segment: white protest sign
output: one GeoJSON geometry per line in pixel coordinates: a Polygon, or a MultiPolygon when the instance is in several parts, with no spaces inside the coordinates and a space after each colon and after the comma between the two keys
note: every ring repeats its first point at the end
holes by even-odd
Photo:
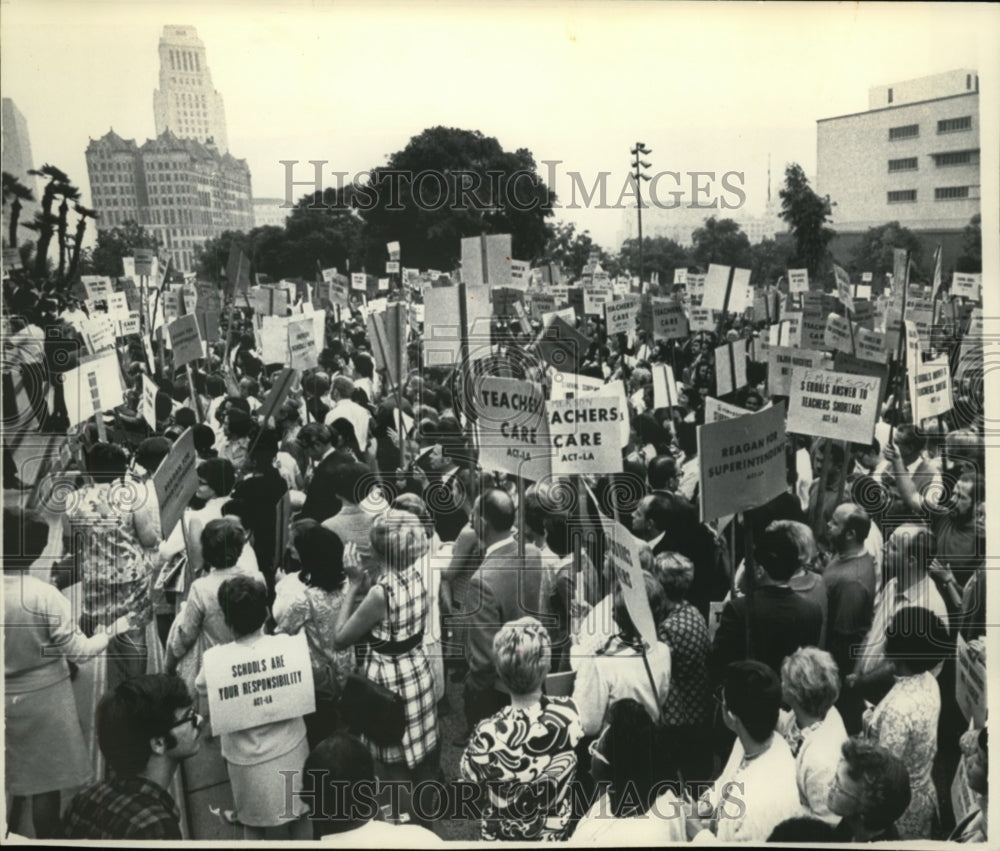
{"type": "Polygon", "coordinates": [[[714,423],[735,418],[752,413],[749,410],[727,403],[721,401],[712,397],[705,397],[704,418],[706,423],[714,423]]]}
{"type": "Polygon", "coordinates": [[[852,330],[848,319],[831,312],[827,318],[824,336],[824,348],[828,350],[841,351],[848,353],[853,353],[852,330]]]}
{"type": "Polygon", "coordinates": [[[969,643],[959,634],[957,646],[956,689],[956,701],[965,718],[974,722],[977,727],[983,726],[986,720],[987,702],[987,676],[984,641],[980,639],[969,643]]]}
{"type": "Polygon", "coordinates": [[[882,364],[888,361],[888,353],[885,334],[859,326],[855,329],[856,339],[856,357],[882,364]]]}
{"type": "Polygon", "coordinates": [[[351,288],[355,290],[366,291],[367,287],[367,275],[364,273],[351,273],[351,288]]]}
{"type": "Polygon", "coordinates": [[[731,267],[717,264],[710,264],[704,283],[704,290],[700,307],[721,311],[725,309],[727,291],[729,287],[729,280],[731,267]]]}
{"type": "Polygon", "coordinates": [[[83,275],[80,279],[84,287],[87,294],[87,299],[95,301],[107,301],[113,293],[113,289],[111,279],[105,276],[93,275],[83,275]]]}
{"type": "Polygon", "coordinates": [[[391,261],[398,262],[400,259],[400,255],[401,249],[399,241],[391,241],[387,243],[387,250],[391,261]]]}
{"type": "Polygon", "coordinates": [[[803,314],[799,311],[791,311],[783,314],[781,322],[779,324],[778,340],[770,340],[774,344],[793,347],[800,347],[802,342],[802,322],[803,314]]]}
{"type": "Polygon", "coordinates": [[[565,475],[614,473],[623,471],[620,435],[620,423],[628,414],[623,412],[621,398],[615,394],[581,395],[575,399],[550,400],[547,407],[549,435],[553,452],[552,461],[553,476],[565,475]]]}
{"type": "Polygon", "coordinates": [[[853,298],[856,300],[870,300],[872,296],[872,288],[870,284],[854,284],[852,290],[853,298]]]}
{"type": "Polygon", "coordinates": [[[124,337],[139,334],[141,326],[141,318],[139,312],[132,312],[127,314],[124,318],[118,320],[117,324],[116,333],[117,337],[124,337]]]}
{"type": "Polygon", "coordinates": [[[260,339],[259,344],[261,359],[265,364],[272,363],[286,363],[289,356],[288,349],[288,328],[290,317],[263,315],[260,319],[260,339]]]}
{"type": "Polygon", "coordinates": [[[634,330],[636,317],[639,310],[640,300],[638,296],[628,295],[613,302],[605,303],[605,313],[607,325],[607,332],[608,336],[620,333],[628,333],[634,330]]]}
{"type": "Polygon", "coordinates": [[[809,278],[807,269],[788,269],[788,284],[790,293],[808,292],[809,288],[809,278]]]}
{"type": "Polygon", "coordinates": [[[922,363],[921,346],[919,331],[914,323],[907,319],[903,323],[905,338],[906,369],[909,391],[911,400],[916,398],[916,376],[922,363]]]}
{"type": "Polygon", "coordinates": [[[654,298],[652,300],[653,333],[655,339],[662,340],[685,339],[688,335],[688,321],[680,304],[675,299],[654,298]]]}
{"type": "Polygon", "coordinates": [[[166,321],[172,321],[181,315],[180,300],[181,302],[180,290],[172,287],[161,290],[162,308],[163,316],[166,321]]]}
{"type": "Polygon", "coordinates": [[[714,311],[708,308],[698,307],[692,307],[689,316],[691,332],[712,331],[715,329],[715,322],[714,311]]]}
{"type": "Polygon", "coordinates": [[[558,372],[552,377],[551,394],[550,398],[558,400],[572,399],[582,395],[601,393],[607,386],[603,379],[569,373],[558,372]]]}
{"type": "Polygon", "coordinates": [[[475,394],[476,428],[480,465],[486,470],[495,470],[522,477],[530,481],[539,481],[549,475],[551,450],[547,432],[547,421],[543,388],[539,383],[506,378],[484,377],[477,381],[475,394]]]}
{"type": "Polygon", "coordinates": [[[171,322],[168,326],[174,366],[182,366],[205,356],[205,347],[202,340],[196,316],[188,314],[171,322]]]}
{"type": "Polygon", "coordinates": [[[854,303],[852,287],[848,276],[845,270],[835,263],[834,268],[838,297],[840,301],[848,312],[854,314],[854,303]]]}
{"type": "Polygon", "coordinates": [[[318,354],[314,332],[315,326],[312,315],[301,319],[288,322],[288,344],[290,357],[288,365],[292,368],[304,371],[318,366],[318,354]]]}
{"type": "Polygon", "coordinates": [[[114,292],[107,297],[108,315],[113,321],[117,322],[128,318],[130,312],[127,297],[124,292],[114,292]]]}
{"type": "Polygon", "coordinates": [[[400,263],[397,261],[388,261],[385,265],[386,274],[400,274],[400,263]]]}
{"type": "Polygon", "coordinates": [[[249,643],[232,642],[210,648],[204,654],[204,671],[213,735],[230,733],[280,721],[301,717],[316,710],[312,666],[305,632],[301,631],[295,635],[282,634],[263,636],[249,643]]]}
{"type": "Polygon", "coordinates": [[[721,396],[734,392],[747,385],[746,362],[746,339],[741,339],[726,344],[715,349],[715,360],[716,392],[721,396]]]}
{"type": "Polygon", "coordinates": [[[861,273],[861,281],[865,283],[871,283],[873,279],[873,273],[869,271],[866,271],[861,273]]]}
{"type": "Polygon", "coordinates": [[[338,273],[337,267],[333,267],[321,270],[322,280],[328,284],[333,282],[336,280],[338,273]]]}
{"type": "Polygon", "coordinates": [[[830,370],[794,367],[792,371],[787,428],[788,432],[823,437],[867,445],[872,442],[879,406],[880,378],[829,371],[830,370]]]}
{"type": "MultiPolygon", "coordinates": [[[[640,638],[648,648],[654,647],[657,640],[657,628],[652,613],[646,589],[645,578],[641,565],[640,552],[642,544],[621,524],[600,514],[602,526],[606,537],[607,545],[605,552],[610,560],[626,608],[640,638]]],[[[598,504],[596,499],[591,492],[591,498],[598,504]]]]}
{"type": "Polygon", "coordinates": [[[193,430],[189,427],[173,444],[169,453],[163,460],[151,478],[159,504],[162,537],[166,540],[197,490],[198,484],[196,469],[199,459],[195,450],[193,430]]]}
{"type": "Polygon", "coordinates": [[[584,287],[583,291],[584,313],[588,315],[603,316],[605,312],[605,306],[613,301],[613,290],[609,287],[606,288],[602,286],[593,285],[584,287]]]}
{"type": "Polygon", "coordinates": [[[491,235],[462,238],[461,243],[462,281],[468,285],[509,286],[511,281],[512,234],[495,234],[491,235]]]}
{"type": "Polygon", "coordinates": [[[526,290],[529,282],[530,268],[530,263],[527,261],[515,260],[511,260],[511,278],[508,286],[522,290],[526,290]]]}
{"type": "Polygon", "coordinates": [[[655,409],[666,408],[671,408],[679,405],[678,398],[678,390],[673,367],[667,364],[652,364],[653,392],[653,403],[655,409]]]}
{"type": "Polygon", "coordinates": [[[390,288],[390,278],[379,278],[378,281],[377,288],[379,292],[388,292],[390,288]]]}
{"type": "Polygon", "coordinates": [[[793,346],[771,346],[768,351],[768,394],[789,396],[792,368],[799,367],[814,369],[820,368],[824,360],[823,353],[800,349],[793,346]]]}
{"type": "Polygon", "coordinates": [[[116,340],[116,324],[107,313],[97,313],[92,315],[83,323],[85,335],[91,349],[91,353],[97,353],[107,349],[114,349],[116,340]]]}
{"type": "Polygon", "coordinates": [[[686,286],[688,282],[688,269],[674,269],[673,274],[673,284],[676,286],[686,286]]]}
{"type": "Polygon", "coordinates": [[[954,272],[952,280],[951,290],[952,296],[960,296],[977,302],[981,301],[982,277],[982,273],[966,273],[954,272]]]}
{"type": "Polygon", "coordinates": [[[914,421],[919,423],[928,418],[942,415],[953,408],[950,365],[946,354],[938,358],[919,365],[915,380],[916,394],[913,398],[914,421]]]}
{"type": "Polygon", "coordinates": [[[155,432],[157,426],[155,406],[155,402],[158,391],[158,387],[148,374],[142,374],[142,397],[141,402],[143,418],[155,432]]]}
{"type": "Polygon", "coordinates": [[[112,350],[81,358],[81,365],[64,373],[65,401],[70,427],[77,425],[96,415],[101,416],[102,412],[123,404],[124,392],[121,379],[121,370],[116,352],[112,350]]]}
{"type": "Polygon", "coordinates": [[[698,454],[700,466],[700,501],[701,519],[705,522],[763,505],[786,490],[786,479],[784,406],[777,405],[740,417],[715,423],[707,423],[697,429],[698,454]]]}
{"type": "Polygon", "coordinates": [[[573,308],[570,307],[542,314],[542,321],[543,327],[548,327],[553,321],[557,317],[575,327],[576,315],[573,308]]]}

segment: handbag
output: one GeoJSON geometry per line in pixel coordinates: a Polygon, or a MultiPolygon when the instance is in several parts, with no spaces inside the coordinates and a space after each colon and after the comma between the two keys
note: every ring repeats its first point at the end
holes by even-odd
{"type": "Polygon", "coordinates": [[[395,692],[361,674],[352,672],[347,677],[340,703],[340,713],[352,733],[363,734],[375,744],[381,747],[401,744],[406,725],[404,698],[395,692]]]}

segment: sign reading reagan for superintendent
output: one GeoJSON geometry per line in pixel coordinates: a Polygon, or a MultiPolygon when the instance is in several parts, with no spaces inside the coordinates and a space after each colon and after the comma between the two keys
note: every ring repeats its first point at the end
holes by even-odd
{"type": "Polygon", "coordinates": [[[311,661],[305,632],[294,635],[277,635],[265,636],[247,643],[233,642],[211,648],[204,653],[204,674],[214,735],[243,730],[278,721],[302,716],[315,711],[315,697],[311,661]]]}

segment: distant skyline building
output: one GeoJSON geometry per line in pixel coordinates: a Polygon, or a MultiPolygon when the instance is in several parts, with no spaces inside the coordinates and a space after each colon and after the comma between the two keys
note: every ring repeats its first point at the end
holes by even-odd
{"type": "Polygon", "coordinates": [[[181,138],[169,130],[140,146],[133,140],[125,140],[112,130],[100,138],[91,140],[86,151],[86,157],[92,202],[99,215],[97,222],[99,231],[121,226],[130,220],[136,221],[158,238],[177,269],[188,272],[195,269],[196,247],[228,230],[250,231],[254,221],[251,174],[246,161],[219,151],[214,145],[181,138]]]}
{"type": "Polygon", "coordinates": [[[205,143],[212,140],[222,155],[228,152],[228,139],[223,98],[214,88],[203,42],[199,39],[195,27],[179,25],[165,25],[159,43],[160,70],[158,87],[153,94],[154,117],[156,137],[160,136],[168,129],[178,137],[205,143]]]}
{"type": "Polygon", "coordinates": [[[280,198],[253,198],[253,217],[254,227],[271,226],[284,227],[290,213],[291,209],[283,207],[286,199],[280,198]]]}
{"type": "MultiPolygon", "coordinates": [[[[32,192],[36,202],[23,202],[19,219],[21,223],[31,222],[37,209],[38,193],[36,177],[27,172],[35,168],[31,147],[27,121],[11,98],[3,97],[2,102],[2,146],[0,150],[0,160],[3,170],[15,177],[32,192]]],[[[3,218],[3,238],[6,243],[8,229],[6,207],[3,218]]]]}

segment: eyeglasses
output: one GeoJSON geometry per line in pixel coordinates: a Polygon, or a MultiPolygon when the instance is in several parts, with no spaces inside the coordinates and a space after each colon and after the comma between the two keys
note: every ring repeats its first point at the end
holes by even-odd
{"type": "Polygon", "coordinates": [[[184,724],[191,723],[193,727],[196,731],[200,729],[203,723],[204,719],[198,712],[192,710],[183,717],[170,725],[169,729],[173,729],[184,724]]]}

